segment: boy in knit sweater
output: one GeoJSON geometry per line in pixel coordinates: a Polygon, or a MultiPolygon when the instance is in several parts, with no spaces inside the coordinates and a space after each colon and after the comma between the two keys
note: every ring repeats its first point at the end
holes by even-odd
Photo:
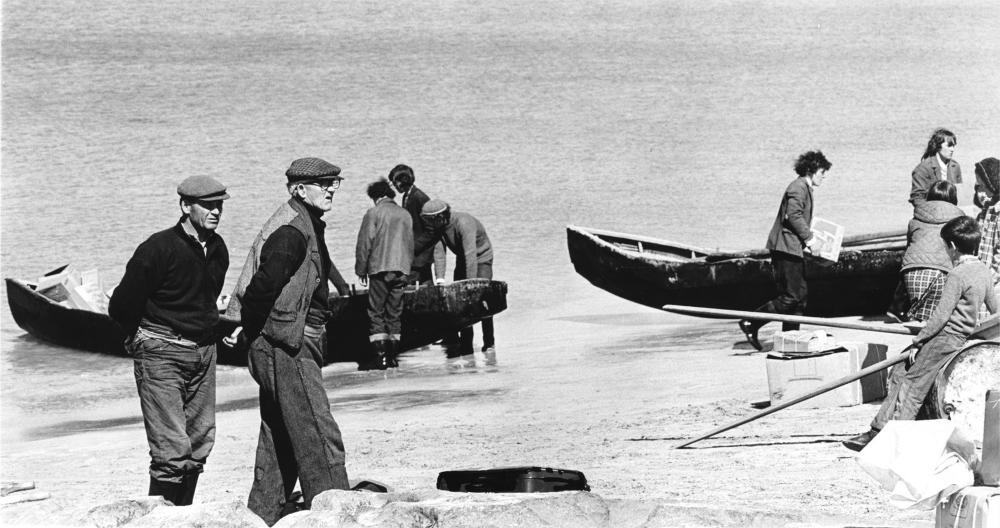
{"type": "Polygon", "coordinates": [[[996,295],[993,290],[991,273],[976,256],[981,237],[979,224],[971,217],[961,216],[948,221],[942,228],[941,233],[955,266],[948,275],[939,304],[920,332],[913,339],[914,345],[920,345],[911,355],[908,368],[896,367],[892,371],[889,391],[868,431],[843,442],[846,448],[859,451],[873,439],[889,420],[914,420],[939,371],[954,354],[962,349],[977,323],[979,308],[984,302],[990,314],[996,313],[998,308],[996,295]]]}

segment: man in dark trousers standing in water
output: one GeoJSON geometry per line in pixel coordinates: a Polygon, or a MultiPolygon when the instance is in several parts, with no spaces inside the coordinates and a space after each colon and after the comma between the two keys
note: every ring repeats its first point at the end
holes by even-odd
{"type": "Polygon", "coordinates": [[[303,158],[293,162],[286,172],[287,189],[291,196],[265,223],[253,244],[231,300],[227,314],[242,320],[241,344],[249,343],[249,369],[259,386],[261,423],[255,465],[254,479],[247,505],[270,526],[281,518],[298,479],[307,509],[317,494],[327,490],[348,488],[344,446],[339,428],[330,411],[330,406],[322,381],[326,336],[325,325],[329,315],[330,281],[342,296],[348,293],[347,285],[330,259],[324,236],[326,225],[320,217],[332,208],[332,199],[342,180],[339,168],[319,158],[303,158]]]}
{"type": "MultiPolygon", "coordinates": [[[[424,204],[421,214],[421,220],[424,224],[425,234],[420,241],[415,241],[415,251],[419,252],[440,241],[456,255],[454,280],[472,279],[476,278],[493,279],[493,247],[481,222],[470,214],[462,212],[453,212],[448,204],[441,200],[433,199],[424,204]]],[[[475,367],[473,341],[474,335],[472,326],[460,330],[457,346],[451,343],[446,346],[450,368],[475,367]]],[[[481,322],[483,344],[482,349],[486,364],[490,366],[495,365],[497,360],[496,355],[493,317],[485,317],[481,322]]]]}
{"type": "MultiPolygon", "coordinates": [[[[778,296],[760,307],[755,311],[782,314],[803,314],[807,300],[807,287],[805,273],[804,251],[810,251],[820,242],[812,233],[811,227],[813,212],[813,190],[821,185],[832,165],[819,150],[803,153],[796,162],[794,169],[798,176],[786,188],[765,247],[771,251],[771,262],[778,292],[778,296]]],[[[743,319],[739,323],[740,328],[749,343],[757,350],[762,349],[757,333],[766,322],[743,319]]],[[[794,323],[783,323],[783,330],[797,330],[799,325],[794,323]]]]}
{"type": "Polygon", "coordinates": [[[175,227],[156,233],[138,246],[109,302],[109,314],[128,336],[126,347],[134,362],[134,371],[151,458],[149,495],[159,495],[179,506],[192,503],[199,476],[214,444],[215,430],[215,380],[217,325],[219,318],[217,302],[229,263],[228,250],[222,238],[215,232],[221,218],[224,200],[229,198],[225,186],[209,176],[194,176],[184,180],[177,188],[182,215],[175,227]]]}

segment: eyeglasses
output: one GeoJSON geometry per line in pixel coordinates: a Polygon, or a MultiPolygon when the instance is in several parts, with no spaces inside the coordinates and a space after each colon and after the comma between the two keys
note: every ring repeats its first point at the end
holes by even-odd
{"type": "Polygon", "coordinates": [[[327,192],[331,191],[335,191],[339,189],[341,182],[340,180],[328,180],[326,181],[319,181],[307,182],[308,185],[314,185],[318,187],[322,190],[327,192]]]}

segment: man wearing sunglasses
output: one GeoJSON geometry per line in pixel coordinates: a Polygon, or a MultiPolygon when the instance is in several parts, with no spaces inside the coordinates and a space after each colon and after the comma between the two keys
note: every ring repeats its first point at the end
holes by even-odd
{"type": "Polygon", "coordinates": [[[214,444],[215,428],[215,408],[216,326],[219,320],[217,301],[230,262],[227,247],[217,231],[225,200],[229,198],[225,186],[209,176],[194,176],[184,180],[177,188],[182,216],[174,227],[154,234],[138,246],[126,267],[125,274],[109,301],[109,315],[128,335],[125,345],[134,362],[134,373],[151,457],[149,495],[159,495],[179,506],[191,504],[199,476],[214,444]]]}
{"type": "Polygon", "coordinates": [[[249,371],[259,385],[261,423],[255,464],[254,479],[247,505],[270,526],[279,520],[286,508],[298,479],[306,509],[315,496],[328,489],[348,489],[344,446],[339,428],[331,413],[322,378],[330,293],[347,295],[347,284],[331,261],[324,237],[326,225],[321,218],[332,206],[332,199],[342,180],[339,167],[319,158],[305,158],[294,161],[286,172],[288,192],[291,196],[265,223],[252,245],[226,314],[242,321],[240,344],[249,344],[249,371]],[[336,289],[330,292],[331,281],[336,289]]]}

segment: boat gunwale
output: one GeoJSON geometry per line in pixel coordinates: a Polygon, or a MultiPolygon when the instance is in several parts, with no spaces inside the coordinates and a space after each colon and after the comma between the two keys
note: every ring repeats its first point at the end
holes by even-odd
{"type": "MultiPolygon", "coordinates": [[[[675,264],[692,263],[710,263],[729,262],[740,259],[750,259],[757,260],[770,258],[768,250],[759,249],[755,250],[729,251],[718,249],[711,250],[706,248],[651,237],[608,230],[571,225],[567,225],[567,230],[580,234],[593,241],[595,245],[602,247],[628,258],[637,258],[675,264]],[[685,257],[664,252],[664,257],[658,257],[655,251],[638,251],[625,248],[601,237],[603,236],[645,242],[683,251],[702,254],[697,256],[685,257]]],[[[872,251],[904,249],[906,242],[906,231],[892,231],[845,237],[842,246],[842,250],[867,252],[872,251]],[[884,246],[896,243],[902,244],[899,248],[884,246]]]]}

